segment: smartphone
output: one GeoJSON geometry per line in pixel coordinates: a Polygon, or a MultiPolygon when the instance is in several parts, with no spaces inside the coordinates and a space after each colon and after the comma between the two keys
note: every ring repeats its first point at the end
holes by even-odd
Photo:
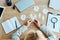
{"type": "Polygon", "coordinates": [[[0,18],[2,18],[3,13],[5,9],[5,7],[1,6],[0,7],[0,18]]]}

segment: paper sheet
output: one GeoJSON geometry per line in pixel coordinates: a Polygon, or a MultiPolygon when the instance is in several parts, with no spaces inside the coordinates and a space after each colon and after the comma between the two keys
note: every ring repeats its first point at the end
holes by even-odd
{"type": "Polygon", "coordinates": [[[42,14],[40,12],[38,15],[39,20],[40,19],[42,14]]]}
{"type": "MultiPolygon", "coordinates": [[[[59,32],[60,26],[60,15],[54,14],[50,14],[48,15],[47,26],[48,28],[55,32],[59,32]],[[52,20],[53,17],[57,18],[57,21],[55,24],[55,28],[53,28],[53,24],[51,20],[52,20]]],[[[55,19],[52,21],[56,21],[55,19]]]]}
{"type": "Polygon", "coordinates": [[[48,13],[48,9],[46,8],[43,9],[43,14],[47,14],[48,13]]]}
{"type": "Polygon", "coordinates": [[[39,10],[39,6],[34,6],[34,12],[38,12],[39,10]]]}
{"type": "Polygon", "coordinates": [[[37,15],[31,13],[30,16],[30,17],[34,22],[34,19],[38,18],[37,17],[37,15]]]}

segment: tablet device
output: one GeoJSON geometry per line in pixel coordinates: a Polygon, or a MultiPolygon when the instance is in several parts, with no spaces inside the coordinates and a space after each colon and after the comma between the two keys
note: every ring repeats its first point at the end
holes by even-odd
{"type": "Polygon", "coordinates": [[[5,9],[5,7],[1,6],[0,7],[0,18],[2,18],[3,13],[5,9]]]}

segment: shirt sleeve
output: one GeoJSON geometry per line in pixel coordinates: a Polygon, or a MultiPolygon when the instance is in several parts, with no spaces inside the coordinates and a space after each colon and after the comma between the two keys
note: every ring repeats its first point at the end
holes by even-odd
{"type": "Polygon", "coordinates": [[[53,31],[49,29],[45,26],[44,25],[40,27],[41,32],[42,31],[48,36],[47,40],[56,40],[56,36],[55,36],[53,31]]]}
{"type": "Polygon", "coordinates": [[[27,30],[27,27],[23,25],[23,26],[20,27],[12,36],[12,40],[21,40],[19,38],[22,34],[23,33],[27,30]]]}
{"type": "Polygon", "coordinates": [[[51,36],[46,39],[48,40],[58,40],[56,37],[52,36],[51,36]]]}

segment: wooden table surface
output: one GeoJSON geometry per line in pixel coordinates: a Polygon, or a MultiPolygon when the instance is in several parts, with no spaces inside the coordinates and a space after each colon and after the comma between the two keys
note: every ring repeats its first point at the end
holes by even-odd
{"type": "MultiPolygon", "coordinates": [[[[0,19],[0,39],[11,39],[12,34],[14,33],[15,31],[12,32],[7,35],[5,34],[4,29],[3,29],[1,23],[15,16],[18,18],[19,21],[23,25],[28,20],[31,18],[29,17],[30,13],[35,14],[37,15],[37,20],[39,20],[41,24],[46,24],[47,14],[43,14],[43,12],[42,12],[44,8],[47,8],[49,10],[49,12],[52,12],[52,13],[60,13],[59,11],[54,10],[48,7],[48,2],[49,0],[34,0],[35,3],[35,5],[29,8],[30,8],[20,13],[20,12],[19,13],[17,9],[14,10],[14,9],[12,9],[13,6],[18,0],[12,0],[12,6],[8,6],[6,5],[6,2],[5,2],[6,0],[0,0],[0,6],[3,6],[6,7],[5,11],[4,11],[3,17],[0,19]],[[20,19],[20,17],[22,14],[25,14],[27,17],[25,21],[23,21],[20,19]],[[34,8],[34,6],[39,6],[40,8],[38,12],[34,12],[33,8],[34,8]],[[44,16],[45,17],[44,22],[42,22],[42,18],[39,19],[38,16],[39,13],[41,13],[42,15],[41,17],[44,16]],[[28,15],[28,16],[27,15],[28,15]]],[[[30,26],[31,29],[35,29],[36,30],[37,29],[36,26],[33,23],[30,26]]],[[[55,33],[59,37],[60,36],[59,33],[55,33]]]]}

